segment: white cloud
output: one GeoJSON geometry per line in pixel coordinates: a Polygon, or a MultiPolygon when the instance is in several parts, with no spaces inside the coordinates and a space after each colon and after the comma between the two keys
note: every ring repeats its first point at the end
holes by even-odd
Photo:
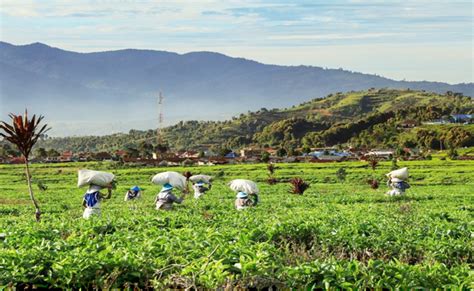
{"type": "Polygon", "coordinates": [[[280,35],[270,36],[266,39],[273,40],[348,40],[377,38],[390,36],[399,35],[395,33],[361,33],[359,34],[316,34],[310,35],[312,34],[296,35],[280,35]]]}
{"type": "MultiPolygon", "coordinates": [[[[419,50],[412,50],[413,54],[420,54],[418,61],[418,74],[413,70],[404,77],[413,79],[434,78],[435,73],[439,81],[472,80],[472,75],[465,72],[472,69],[472,2],[432,1],[313,1],[302,4],[277,1],[142,1],[35,1],[1,0],[0,8],[1,24],[0,33],[2,40],[19,44],[29,43],[38,41],[66,49],[87,52],[126,48],[141,48],[182,52],[197,50],[221,51],[267,62],[290,64],[308,63],[325,65],[329,63],[333,67],[347,67],[381,74],[393,70],[376,64],[380,60],[363,57],[364,53],[354,54],[350,48],[363,46],[370,51],[376,51],[402,65],[409,57],[410,47],[426,47],[426,51],[434,54],[431,60],[423,58],[427,54],[419,50]],[[325,59],[339,62],[328,62],[310,54],[311,52],[346,47],[349,59],[327,54],[325,59]],[[449,64],[458,60],[460,56],[464,58],[457,71],[440,70],[433,72],[433,64],[449,64]],[[432,45],[444,47],[443,55],[435,52],[432,45]],[[402,52],[397,53],[389,48],[402,46],[402,52]],[[270,56],[265,55],[264,51],[270,51],[270,56]],[[307,56],[300,61],[300,54],[307,56]]],[[[388,76],[402,76],[405,69],[400,67],[400,71],[388,76]]]]}
{"type": "Polygon", "coordinates": [[[35,17],[40,16],[40,14],[37,10],[37,3],[36,5],[34,1],[25,1],[21,3],[18,1],[7,0],[3,0],[1,4],[0,5],[0,13],[11,16],[16,17],[35,17]]]}

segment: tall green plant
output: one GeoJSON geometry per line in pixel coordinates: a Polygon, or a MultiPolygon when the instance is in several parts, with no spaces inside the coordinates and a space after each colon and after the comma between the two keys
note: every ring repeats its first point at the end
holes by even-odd
{"type": "Polygon", "coordinates": [[[44,117],[39,115],[38,119],[35,114],[31,119],[28,119],[28,114],[26,109],[24,115],[16,115],[11,113],[9,116],[11,119],[11,124],[1,120],[0,127],[4,132],[0,132],[0,136],[4,137],[4,139],[15,145],[22,155],[24,159],[26,175],[30,198],[35,208],[35,213],[36,221],[40,222],[41,212],[38,203],[33,194],[31,176],[29,168],[29,158],[32,148],[41,136],[43,134],[49,130],[46,124],[40,127],[40,123],[44,117]]]}
{"type": "Polygon", "coordinates": [[[344,167],[339,168],[336,172],[336,176],[337,178],[341,183],[345,181],[347,174],[347,173],[344,167]]]}
{"type": "Polygon", "coordinates": [[[274,175],[275,173],[276,168],[275,165],[270,163],[270,164],[267,165],[268,174],[268,178],[267,180],[268,184],[273,185],[277,183],[277,180],[274,175]]]}
{"type": "Polygon", "coordinates": [[[372,178],[368,180],[368,184],[370,185],[372,189],[378,189],[379,185],[375,174],[376,167],[378,166],[379,162],[377,158],[375,157],[371,157],[368,161],[369,166],[372,168],[372,178]]]}

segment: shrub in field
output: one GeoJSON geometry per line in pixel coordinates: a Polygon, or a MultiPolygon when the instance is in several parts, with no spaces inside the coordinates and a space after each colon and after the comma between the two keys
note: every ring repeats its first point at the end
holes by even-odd
{"type": "Polygon", "coordinates": [[[309,184],[305,182],[302,178],[297,177],[290,179],[291,188],[290,192],[294,194],[302,194],[309,188],[309,184]]]}
{"type": "Polygon", "coordinates": [[[344,182],[346,178],[347,174],[347,173],[344,167],[339,168],[336,172],[336,176],[337,178],[340,182],[344,182]]]}
{"type": "Polygon", "coordinates": [[[269,177],[267,178],[267,182],[269,185],[273,185],[277,183],[278,181],[279,180],[273,177],[269,177]]]}
{"type": "Polygon", "coordinates": [[[373,177],[367,181],[371,188],[375,190],[376,189],[378,189],[379,185],[377,180],[374,176],[377,165],[378,167],[379,162],[377,158],[375,157],[371,157],[368,161],[369,166],[372,168],[373,173],[373,177]]]}
{"type": "Polygon", "coordinates": [[[273,175],[275,172],[276,167],[275,166],[274,164],[268,164],[267,167],[268,173],[269,171],[269,175],[273,175]]]}
{"type": "Polygon", "coordinates": [[[375,170],[378,165],[379,161],[374,157],[373,157],[369,159],[368,162],[369,166],[371,167],[374,172],[375,170]]]}
{"type": "Polygon", "coordinates": [[[451,147],[448,151],[447,156],[452,160],[456,160],[459,155],[457,151],[454,147],[451,147]]]}
{"type": "Polygon", "coordinates": [[[41,180],[35,179],[34,181],[36,184],[39,190],[44,191],[46,191],[48,189],[47,185],[44,184],[41,180]]]}
{"type": "Polygon", "coordinates": [[[270,154],[268,152],[264,152],[261,157],[260,160],[264,163],[265,163],[269,162],[270,158],[270,154]]]}
{"type": "Polygon", "coordinates": [[[41,212],[38,203],[33,194],[31,176],[29,166],[29,156],[33,147],[41,136],[49,129],[46,124],[40,127],[40,123],[44,117],[40,115],[37,119],[35,114],[30,120],[28,117],[26,109],[24,116],[20,115],[10,114],[12,124],[2,121],[0,127],[4,132],[0,134],[6,140],[17,146],[18,149],[21,153],[24,159],[26,173],[26,177],[30,196],[30,198],[35,208],[35,216],[37,221],[40,222],[41,212]]]}
{"type": "Polygon", "coordinates": [[[186,177],[186,188],[184,189],[184,193],[189,193],[189,179],[193,174],[189,171],[185,171],[184,173],[183,171],[183,176],[186,177]]]}
{"type": "Polygon", "coordinates": [[[273,185],[277,183],[278,182],[278,178],[277,180],[274,175],[276,168],[274,164],[268,164],[267,166],[268,174],[267,183],[271,185],[273,185]]]}
{"type": "Polygon", "coordinates": [[[215,176],[219,178],[219,177],[223,177],[225,174],[226,173],[222,170],[221,170],[217,172],[215,176]]]}
{"type": "Polygon", "coordinates": [[[377,180],[375,178],[371,178],[373,179],[370,179],[367,181],[369,185],[370,185],[373,190],[374,188],[374,190],[379,188],[379,184],[377,180]]]}

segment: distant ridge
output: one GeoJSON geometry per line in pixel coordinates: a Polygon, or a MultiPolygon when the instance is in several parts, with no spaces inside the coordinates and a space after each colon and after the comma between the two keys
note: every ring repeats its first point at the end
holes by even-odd
{"type": "Polygon", "coordinates": [[[0,41],[0,116],[4,117],[9,111],[20,111],[27,107],[33,111],[46,115],[53,126],[52,134],[67,135],[102,134],[134,128],[153,128],[156,124],[156,97],[159,89],[165,93],[165,118],[169,125],[181,120],[222,120],[239,113],[264,107],[268,108],[285,107],[332,93],[373,88],[410,88],[416,90],[424,90],[443,94],[447,91],[459,92],[472,97],[474,90],[474,83],[450,85],[446,83],[421,81],[417,82],[397,81],[378,76],[347,71],[340,69],[327,69],[309,66],[286,66],[268,65],[241,58],[234,58],[214,52],[193,52],[184,54],[162,51],[127,49],[123,50],[89,53],[80,53],[62,50],[39,43],[19,46],[0,41]]]}

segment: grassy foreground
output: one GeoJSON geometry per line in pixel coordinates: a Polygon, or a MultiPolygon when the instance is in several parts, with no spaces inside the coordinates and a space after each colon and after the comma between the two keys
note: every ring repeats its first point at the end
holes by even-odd
{"type": "Polygon", "coordinates": [[[49,188],[44,191],[35,190],[44,214],[41,223],[34,222],[34,211],[29,200],[22,166],[0,165],[0,232],[6,235],[0,239],[0,287],[45,287],[74,288],[146,287],[165,288],[263,288],[273,286],[280,288],[327,288],[331,287],[354,288],[414,288],[418,287],[473,288],[473,271],[474,162],[470,161],[432,161],[400,162],[398,166],[409,166],[412,186],[406,197],[394,198],[385,196],[383,174],[390,170],[390,163],[381,163],[375,173],[362,162],[327,164],[278,164],[276,177],[283,180],[300,175],[312,185],[303,196],[288,194],[289,183],[266,184],[266,165],[246,165],[175,168],[170,170],[209,174],[217,177],[212,191],[198,201],[190,197],[171,212],[154,211],[153,199],[160,188],[149,183],[152,175],[171,168],[123,168],[107,163],[83,163],[34,165],[32,171],[33,178],[41,181],[49,188]],[[109,170],[116,174],[119,184],[111,200],[102,204],[103,218],[86,221],[82,219],[81,201],[84,190],[76,187],[78,168],[109,170]],[[233,178],[249,178],[258,182],[261,189],[261,203],[258,207],[238,212],[233,209],[234,194],[224,185],[233,178]],[[145,187],[144,198],[136,203],[123,203],[123,196],[127,188],[136,184],[145,187]],[[381,188],[373,191],[365,181],[372,176],[379,178],[381,188]],[[334,173],[342,166],[347,172],[346,181],[339,182],[334,173]]]}

